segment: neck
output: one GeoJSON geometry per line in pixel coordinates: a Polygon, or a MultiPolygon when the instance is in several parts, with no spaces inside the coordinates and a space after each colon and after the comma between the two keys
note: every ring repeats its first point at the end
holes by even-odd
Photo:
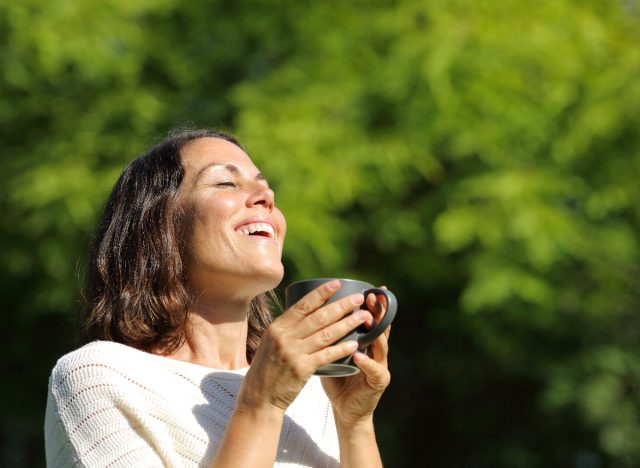
{"type": "Polygon", "coordinates": [[[231,370],[247,367],[246,347],[248,326],[247,316],[250,302],[225,302],[219,299],[207,298],[203,296],[190,308],[185,341],[176,352],[168,357],[217,369],[231,370]]]}

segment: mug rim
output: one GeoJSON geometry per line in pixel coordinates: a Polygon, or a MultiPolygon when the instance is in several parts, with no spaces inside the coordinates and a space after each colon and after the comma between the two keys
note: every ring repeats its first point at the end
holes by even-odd
{"type": "Polygon", "coordinates": [[[315,282],[320,282],[325,283],[336,279],[342,282],[356,283],[360,283],[366,285],[370,287],[375,287],[373,284],[366,281],[350,278],[327,277],[325,278],[312,278],[300,280],[293,282],[286,286],[286,288],[291,287],[300,283],[315,282]]]}

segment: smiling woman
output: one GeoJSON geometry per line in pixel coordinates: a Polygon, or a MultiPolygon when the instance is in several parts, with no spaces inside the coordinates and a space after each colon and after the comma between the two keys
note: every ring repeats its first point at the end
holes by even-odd
{"type": "Polygon", "coordinates": [[[355,295],[324,305],[340,286],[336,280],[320,286],[272,321],[268,297],[284,276],[281,256],[287,226],[267,181],[235,139],[223,133],[206,130],[176,132],[129,165],[118,180],[108,200],[93,243],[86,286],[83,328],[87,344],[59,360],[50,377],[45,428],[46,453],[48,466],[278,466],[376,466],[381,464],[373,428],[373,411],[388,382],[386,334],[370,346],[370,355],[355,353],[354,360],[363,372],[347,378],[321,380],[312,374],[320,367],[357,351],[357,342],[333,343],[353,329],[374,319],[366,309],[352,315],[352,309],[365,303],[368,310],[377,311],[375,296],[355,295]]]}

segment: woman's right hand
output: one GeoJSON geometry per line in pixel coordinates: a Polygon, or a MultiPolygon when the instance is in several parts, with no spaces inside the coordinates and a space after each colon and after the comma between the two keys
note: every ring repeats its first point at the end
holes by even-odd
{"type": "Polygon", "coordinates": [[[308,380],[318,368],[355,352],[358,345],[356,341],[349,341],[333,345],[338,340],[363,323],[372,320],[371,314],[366,310],[350,313],[364,302],[363,294],[354,294],[327,305],[323,305],[341,286],[337,279],[324,284],[312,291],[288,309],[269,326],[262,338],[239,394],[236,409],[241,410],[254,410],[258,409],[273,410],[283,413],[296,397],[308,380]]]}

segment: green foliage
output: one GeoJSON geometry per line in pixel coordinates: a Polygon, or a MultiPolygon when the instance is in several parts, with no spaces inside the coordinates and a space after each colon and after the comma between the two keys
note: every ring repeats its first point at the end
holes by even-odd
{"type": "MultiPolygon", "coordinates": [[[[525,440],[483,440],[497,451],[487,459],[470,449],[467,455],[491,466],[542,466],[565,464],[581,450],[592,450],[617,464],[640,462],[635,452],[638,342],[629,322],[638,304],[638,171],[640,160],[637,132],[640,95],[637,16],[615,3],[548,3],[525,8],[517,2],[403,2],[398,5],[375,5],[364,12],[346,5],[337,13],[333,5],[300,19],[297,40],[305,46],[265,79],[236,86],[237,128],[268,173],[278,181],[282,203],[293,224],[287,252],[301,275],[340,271],[367,275],[405,291],[401,321],[431,328],[440,315],[457,314],[456,303],[465,312],[479,314],[472,327],[448,326],[445,332],[472,340],[475,352],[504,369],[500,379],[530,380],[537,389],[522,397],[543,415],[532,433],[545,430],[543,419],[575,410],[572,422],[592,431],[598,442],[582,440],[545,441],[556,445],[556,457],[525,440]],[[592,361],[605,343],[624,355],[628,365],[613,376],[597,365],[576,374],[577,363],[592,361]],[[425,304],[432,304],[425,322],[408,314],[424,314],[425,304]],[[298,228],[315,224],[323,229],[316,234],[298,228]],[[565,389],[564,398],[553,398],[558,387],[565,389]],[[324,218],[326,212],[333,213],[333,223],[324,218]]],[[[430,345],[402,344],[414,359],[429,359],[430,345]]],[[[433,456],[437,466],[445,466],[446,457],[433,456]]],[[[437,377],[436,371],[425,369],[426,379],[437,377]]],[[[463,350],[454,350],[448,358],[459,358],[463,350]]]]}
{"type": "MultiPolygon", "coordinates": [[[[431,466],[581,466],[638,466],[640,349],[638,344],[640,183],[640,140],[638,136],[640,99],[639,5],[634,1],[494,2],[454,1],[347,2],[155,1],[32,1],[0,3],[0,169],[6,177],[0,188],[0,224],[2,231],[2,293],[7,312],[1,318],[8,370],[23,377],[6,386],[0,405],[6,428],[23,420],[23,442],[38,445],[47,372],[60,354],[73,345],[69,328],[78,295],[76,271],[103,199],[124,164],[170,127],[187,123],[232,128],[271,181],[288,222],[287,278],[350,275],[389,285],[400,296],[401,308],[392,336],[393,383],[378,412],[381,449],[389,466],[411,465],[419,452],[431,466]]],[[[4,431],[5,459],[26,453],[20,450],[4,431]]]]}

